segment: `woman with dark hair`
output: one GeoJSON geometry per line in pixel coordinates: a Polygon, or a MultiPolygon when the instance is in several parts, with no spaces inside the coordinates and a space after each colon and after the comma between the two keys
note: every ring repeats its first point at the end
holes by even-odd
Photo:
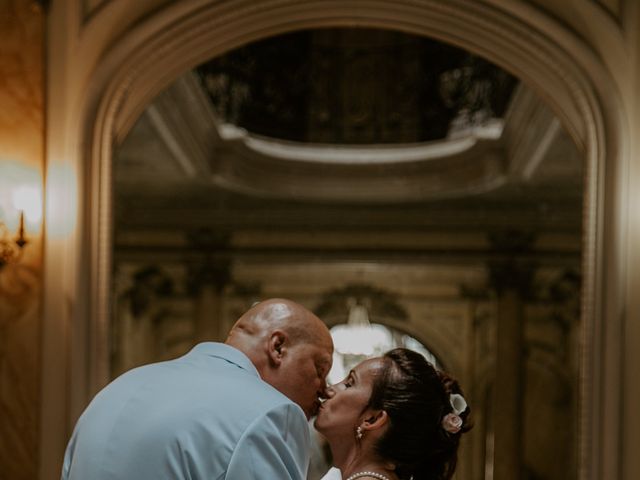
{"type": "Polygon", "coordinates": [[[471,428],[467,418],[470,412],[458,383],[452,378],[437,370],[419,353],[403,348],[396,348],[379,357],[366,360],[355,367],[342,382],[328,388],[328,397],[321,407],[314,426],[327,440],[332,451],[334,465],[339,468],[344,480],[447,480],[451,478],[456,466],[458,445],[462,434],[471,428]]]}

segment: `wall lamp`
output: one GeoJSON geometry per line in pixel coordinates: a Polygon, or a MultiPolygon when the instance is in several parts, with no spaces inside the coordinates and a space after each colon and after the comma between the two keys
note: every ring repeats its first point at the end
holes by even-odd
{"type": "Polygon", "coordinates": [[[42,213],[41,190],[37,185],[38,176],[36,172],[14,162],[0,160],[0,269],[9,264],[18,263],[21,259],[28,241],[27,236],[27,227],[36,224],[40,221],[42,213]]]}

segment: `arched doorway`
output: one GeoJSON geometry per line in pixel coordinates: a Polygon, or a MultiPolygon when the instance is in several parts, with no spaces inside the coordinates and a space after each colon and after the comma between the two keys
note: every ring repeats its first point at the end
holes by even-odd
{"type": "MultiPolygon", "coordinates": [[[[433,37],[461,46],[484,56],[517,75],[548,101],[587,158],[585,217],[583,312],[583,379],[594,378],[593,383],[583,382],[582,400],[581,464],[584,476],[599,470],[597,454],[592,461],[587,460],[596,448],[599,425],[595,422],[598,412],[602,354],[594,339],[608,313],[616,310],[615,296],[619,285],[606,283],[603,265],[619,240],[614,233],[605,237],[604,213],[611,214],[613,224],[605,231],[613,233],[620,220],[615,213],[616,199],[605,196],[605,175],[609,183],[619,183],[619,154],[625,147],[618,135],[616,100],[600,81],[606,72],[580,41],[537,14],[527,20],[528,9],[506,12],[484,3],[450,2],[446,5],[433,3],[359,1],[342,3],[277,1],[261,3],[258,7],[240,1],[202,7],[194,3],[166,7],[113,44],[110,54],[100,62],[94,73],[94,94],[87,99],[85,128],[78,128],[76,139],[89,146],[81,160],[91,171],[91,180],[82,185],[81,198],[94,200],[83,229],[89,239],[89,262],[82,266],[79,278],[92,278],[90,285],[77,287],[89,299],[83,311],[76,313],[76,321],[84,325],[81,330],[90,332],[90,342],[75,338],[68,362],[89,364],[84,381],[71,387],[74,392],[72,403],[81,404],[106,380],[105,336],[108,323],[109,253],[110,233],[109,229],[112,138],[123,136],[149,100],[180,73],[207,58],[252,40],[302,27],[356,25],[396,29],[433,37]]],[[[64,440],[51,440],[59,445],[64,440]]]]}

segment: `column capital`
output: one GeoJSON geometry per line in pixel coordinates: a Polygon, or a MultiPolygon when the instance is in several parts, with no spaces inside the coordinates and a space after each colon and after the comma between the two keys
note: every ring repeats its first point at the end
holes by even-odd
{"type": "Polygon", "coordinates": [[[492,289],[499,294],[501,294],[508,290],[514,290],[524,296],[528,296],[532,287],[536,266],[533,262],[525,262],[512,259],[508,260],[491,261],[488,265],[489,275],[489,283],[492,289]]]}
{"type": "Polygon", "coordinates": [[[174,288],[173,280],[159,267],[155,265],[150,265],[139,269],[132,274],[132,287],[123,294],[129,299],[131,313],[134,317],[138,317],[144,314],[152,304],[154,298],[172,295],[174,288]]]}
{"type": "Polygon", "coordinates": [[[230,265],[230,261],[216,261],[206,260],[201,263],[195,264],[188,264],[186,282],[187,292],[192,295],[197,295],[203,286],[213,286],[217,292],[221,292],[231,279],[230,265]]]}
{"type": "Polygon", "coordinates": [[[495,259],[490,260],[487,264],[489,272],[489,281],[491,288],[500,294],[508,290],[514,290],[523,295],[529,294],[532,284],[533,278],[537,265],[529,258],[536,235],[532,232],[514,229],[508,229],[488,233],[488,237],[492,252],[497,254],[495,259]]]}
{"type": "Polygon", "coordinates": [[[225,231],[215,231],[209,228],[201,228],[187,233],[187,239],[192,248],[196,251],[202,254],[202,260],[195,263],[191,263],[187,264],[187,272],[186,283],[187,291],[192,295],[198,294],[203,286],[214,286],[219,293],[229,281],[231,277],[230,270],[231,262],[226,258],[219,258],[221,255],[216,255],[228,248],[230,238],[230,234],[225,231]]]}

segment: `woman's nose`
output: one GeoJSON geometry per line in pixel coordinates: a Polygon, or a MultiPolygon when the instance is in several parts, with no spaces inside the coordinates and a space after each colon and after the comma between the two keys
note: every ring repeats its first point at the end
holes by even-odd
{"type": "Polygon", "coordinates": [[[333,385],[327,385],[327,386],[325,389],[325,396],[326,398],[330,398],[334,396],[335,394],[335,390],[333,385]]]}

